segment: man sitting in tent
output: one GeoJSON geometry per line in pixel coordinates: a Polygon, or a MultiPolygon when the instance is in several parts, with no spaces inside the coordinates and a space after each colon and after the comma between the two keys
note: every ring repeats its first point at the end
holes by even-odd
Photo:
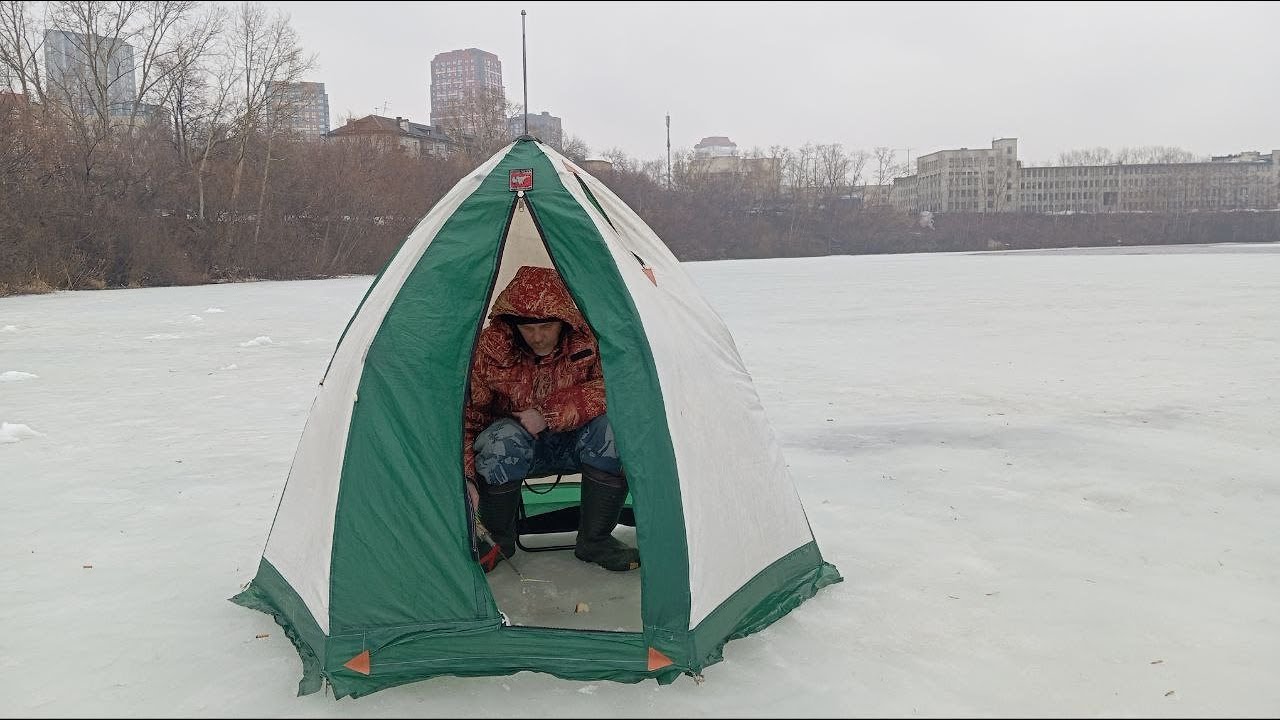
{"type": "Polygon", "coordinates": [[[555,269],[523,265],[496,299],[476,346],[465,413],[464,464],[469,498],[497,546],[481,543],[478,560],[487,573],[504,557],[510,558],[516,550],[516,523],[522,483],[527,476],[582,473],[580,521],[574,556],[614,571],[639,568],[639,552],[611,536],[629,491],[607,416],[603,375],[596,340],[555,269]]]}

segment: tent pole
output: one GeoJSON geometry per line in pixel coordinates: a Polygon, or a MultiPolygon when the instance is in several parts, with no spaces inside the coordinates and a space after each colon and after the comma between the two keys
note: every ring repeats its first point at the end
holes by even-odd
{"type": "Polygon", "coordinates": [[[527,136],[529,134],[528,123],[528,118],[529,110],[528,105],[527,82],[527,54],[525,36],[525,23],[526,11],[522,9],[521,13],[522,31],[522,58],[523,80],[523,134],[527,136]]]}

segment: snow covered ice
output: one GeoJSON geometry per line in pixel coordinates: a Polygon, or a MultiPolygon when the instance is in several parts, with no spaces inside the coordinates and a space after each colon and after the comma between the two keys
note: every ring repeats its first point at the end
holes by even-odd
{"type": "Polygon", "coordinates": [[[15,443],[27,439],[43,436],[24,424],[0,422],[0,444],[11,443],[15,443]]]}
{"type": "MultiPolygon", "coordinates": [[[[337,703],[323,694],[295,697],[301,662],[270,617],[227,602],[254,574],[314,392],[339,336],[372,278],[70,293],[0,298],[0,479],[7,500],[0,508],[0,662],[6,679],[3,716],[467,716],[768,716],[1274,716],[1280,709],[1280,532],[1280,245],[844,257],[691,263],[685,266],[732,331],[779,437],[821,550],[845,577],[761,633],[729,643],[701,686],[684,677],[671,686],[568,681],[532,673],[486,678],[436,678],[337,703]]],[[[601,571],[600,594],[625,582],[601,571]]],[[[539,566],[520,553],[515,560],[531,578],[539,566]]],[[[612,621],[594,599],[586,599],[599,621],[612,621]]]]}
{"type": "Polygon", "coordinates": [[[37,378],[38,376],[32,373],[11,370],[0,373],[0,382],[19,382],[37,378]]]}

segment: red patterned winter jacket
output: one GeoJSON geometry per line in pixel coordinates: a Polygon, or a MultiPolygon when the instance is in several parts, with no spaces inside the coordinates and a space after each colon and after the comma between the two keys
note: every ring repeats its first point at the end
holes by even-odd
{"type": "Polygon", "coordinates": [[[474,440],[478,434],[498,419],[531,408],[541,411],[552,433],[576,429],[606,412],[605,391],[597,341],[555,270],[541,267],[522,266],[497,298],[489,315],[489,323],[480,334],[471,368],[468,400],[464,414],[464,470],[468,478],[474,478],[474,440]],[[504,320],[504,316],[556,318],[565,322],[558,347],[549,356],[537,357],[517,335],[518,331],[504,320]]]}

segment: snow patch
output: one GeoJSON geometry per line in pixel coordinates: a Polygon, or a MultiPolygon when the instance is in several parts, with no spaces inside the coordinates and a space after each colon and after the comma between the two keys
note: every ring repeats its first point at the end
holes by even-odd
{"type": "Polygon", "coordinates": [[[251,340],[240,344],[241,347],[249,347],[270,345],[274,343],[269,336],[259,336],[251,340]]]}
{"type": "Polygon", "coordinates": [[[0,422],[0,444],[16,443],[22,440],[45,436],[44,434],[33,430],[28,425],[4,422],[0,422]]]}
{"type": "Polygon", "coordinates": [[[183,334],[165,333],[155,334],[146,336],[144,339],[149,340],[164,340],[179,339],[183,337],[183,334]]]}
{"type": "Polygon", "coordinates": [[[209,307],[203,312],[208,313],[221,313],[226,312],[222,309],[217,307],[209,307]]]}
{"type": "Polygon", "coordinates": [[[0,382],[16,382],[38,378],[38,375],[30,373],[18,371],[7,371],[0,374],[0,382]]]}
{"type": "Polygon", "coordinates": [[[191,314],[188,317],[189,320],[193,322],[202,322],[203,318],[198,315],[191,314]]]}
{"type": "Polygon", "coordinates": [[[2,328],[0,328],[0,332],[18,332],[19,328],[14,325],[6,325],[2,328]]]}
{"type": "Polygon", "coordinates": [[[238,365],[234,363],[222,367],[218,370],[238,370],[238,365]]]}

